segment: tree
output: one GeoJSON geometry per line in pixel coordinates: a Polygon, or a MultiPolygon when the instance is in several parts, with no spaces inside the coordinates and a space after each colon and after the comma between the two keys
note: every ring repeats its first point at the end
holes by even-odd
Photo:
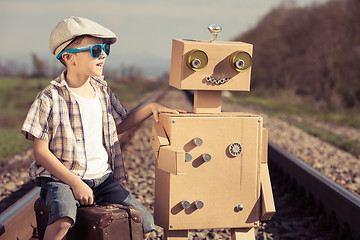
{"type": "Polygon", "coordinates": [[[32,75],[34,77],[45,77],[44,66],[44,61],[39,58],[36,53],[31,53],[33,63],[34,71],[32,75]]]}

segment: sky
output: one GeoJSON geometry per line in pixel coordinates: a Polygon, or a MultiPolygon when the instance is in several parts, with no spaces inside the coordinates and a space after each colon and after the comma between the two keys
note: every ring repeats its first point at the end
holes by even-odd
{"type": "MultiPolygon", "coordinates": [[[[218,40],[223,41],[231,40],[245,31],[255,26],[258,21],[269,11],[282,3],[294,0],[184,0],[179,1],[171,0],[103,0],[99,1],[83,0],[0,0],[0,30],[1,34],[0,43],[0,63],[6,64],[10,59],[31,67],[31,53],[35,53],[49,64],[60,64],[50,52],[49,47],[49,35],[58,22],[71,16],[77,16],[90,19],[112,30],[117,35],[118,41],[111,47],[111,54],[107,62],[108,66],[116,69],[122,65],[128,66],[133,65],[143,69],[145,75],[159,76],[169,70],[171,54],[171,43],[173,38],[185,39],[208,40],[210,36],[207,26],[214,23],[220,25],[222,29],[218,36],[218,40]]],[[[327,0],[295,0],[297,5],[302,6],[323,2],[327,0]]]]}

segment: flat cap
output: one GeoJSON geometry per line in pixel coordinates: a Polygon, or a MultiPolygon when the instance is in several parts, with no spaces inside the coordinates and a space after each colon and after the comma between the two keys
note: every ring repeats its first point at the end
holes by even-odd
{"type": "Polygon", "coordinates": [[[56,57],[74,38],[84,35],[89,35],[94,37],[110,39],[109,40],[111,44],[115,43],[117,39],[116,35],[110,30],[106,28],[95,22],[85,18],[77,17],[72,17],[65,19],[58,23],[51,33],[49,42],[50,50],[56,57]]]}

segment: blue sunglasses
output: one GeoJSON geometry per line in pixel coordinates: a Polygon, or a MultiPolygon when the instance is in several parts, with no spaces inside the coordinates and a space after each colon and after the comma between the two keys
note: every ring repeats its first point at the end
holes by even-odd
{"type": "Polygon", "coordinates": [[[76,48],[65,50],[59,53],[56,58],[59,59],[60,59],[63,53],[75,53],[83,51],[90,50],[91,54],[91,56],[95,59],[99,58],[101,55],[102,51],[104,51],[108,56],[110,52],[110,44],[108,41],[107,43],[101,44],[95,44],[88,47],[80,48],[76,48]]]}

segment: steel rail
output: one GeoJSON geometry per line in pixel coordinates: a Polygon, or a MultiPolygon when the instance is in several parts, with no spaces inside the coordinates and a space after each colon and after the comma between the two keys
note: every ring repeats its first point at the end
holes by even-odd
{"type": "Polygon", "coordinates": [[[34,206],[35,200],[39,197],[40,189],[39,187],[35,187],[29,192],[25,195],[9,208],[3,212],[0,216],[0,239],[28,239],[32,236],[34,228],[36,225],[35,214],[33,206],[34,206]]]}
{"type": "Polygon", "coordinates": [[[298,184],[302,186],[307,193],[312,195],[315,199],[321,202],[327,212],[334,212],[339,223],[348,224],[351,233],[356,240],[360,237],[360,229],[359,225],[360,221],[360,198],[346,189],[322,174],[297,157],[290,154],[269,141],[269,164],[275,164],[278,168],[282,169],[284,173],[288,174],[290,178],[293,178],[298,184]]]}
{"type": "MultiPolygon", "coordinates": [[[[0,216],[0,240],[19,239],[29,239],[32,237],[34,229],[36,226],[36,221],[34,209],[34,204],[37,198],[39,198],[40,191],[40,187],[35,187],[3,212],[0,216]]],[[[167,91],[170,88],[166,87],[155,92],[148,98],[134,108],[130,113],[135,110],[139,109],[143,107],[147,104],[151,102],[159,100],[167,91]]],[[[132,129],[123,134],[120,135],[120,142],[123,143],[129,140],[132,136],[132,132],[137,129],[132,129]]]]}

